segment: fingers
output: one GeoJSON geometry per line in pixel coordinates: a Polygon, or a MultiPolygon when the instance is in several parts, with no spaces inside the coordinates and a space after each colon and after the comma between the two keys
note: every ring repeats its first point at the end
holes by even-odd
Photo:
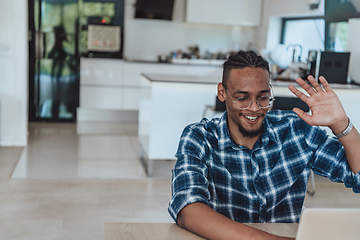
{"type": "Polygon", "coordinates": [[[320,76],[319,79],[321,83],[321,84],[326,92],[328,92],[332,90],[329,85],[325,78],[322,76],[320,76]]]}
{"type": "Polygon", "coordinates": [[[325,78],[322,76],[319,77],[319,80],[321,84],[320,86],[319,82],[311,75],[310,74],[307,78],[310,84],[310,85],[300,78],[296,79],[296,82],[311,96],[317,93],[326,92],[332,91],[332,90],[325,78]]]}
{"type": "Polygon", "coordinates": [[[307,78],[309,82],[310,82],[312,86],[316,91],[317,92],[322,92],[323,90],[319,83],[318,82],[312,75],[309,75],[307,78]]]}
{"type": "Polygon", "coordinates": [[[311,115],[310,115],[306,113],[300,109],[298,108],[294,108],[293,111],[303,120],[310,125],[314,125],[313,124],[312,120],[311,115]]]}
{"type": "Polygon", "coordinates": [[[307,101],[308,96],[307,96],[296,88],[295,86],[288,86],[288,87],[290,91],[304,102],[306,103],[307,101]]]}
{"type": "Polygon", "coordinates": [[[298,78],[297,80],[296,78],[296,82],[311,96],[315,94],[316,94],[316,92],[314,88],[305,82],[302,78],[298,78]]]}

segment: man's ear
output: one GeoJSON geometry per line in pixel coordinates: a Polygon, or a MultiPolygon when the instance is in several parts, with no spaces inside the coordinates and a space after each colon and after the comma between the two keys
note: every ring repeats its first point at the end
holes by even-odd
{"type": "Polygon", "coordinates": [[[226,99],[226,94],[224,85],[222,83],[218,83],[217,89],[217,93],[218,99],[222,102],[224,102],[226,99]]]}

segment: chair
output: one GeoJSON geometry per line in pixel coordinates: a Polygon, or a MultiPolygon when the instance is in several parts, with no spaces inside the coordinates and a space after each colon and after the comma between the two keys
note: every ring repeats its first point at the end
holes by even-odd
{"type": "Polygon", "coordinates": [[[291,110],[295,107],[297,107],[304,111],[304,112],[308,112],[310,110],[307,104],[300,99],[295,97],[289,97],[275,96],[275,100],[273,105],[273,109],[286,110],[291,110]]]}

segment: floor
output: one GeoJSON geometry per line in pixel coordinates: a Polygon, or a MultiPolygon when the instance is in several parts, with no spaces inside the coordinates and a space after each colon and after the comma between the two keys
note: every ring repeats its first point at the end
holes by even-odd
{"type": "Polygon", "coordinates": [[[139,158],[139,147],[136,136],[137,132],[137,124],[123,124],[119,125],[103,124],[80,125],[70,124],[37,123],[29,125],[29,145],[25,148],[1,147],[0,152],[0,239],[104,239],[104,222],[171,222],[167,209],[170,193],[170,171],[174,161],[162,161],[154,165],[154,173],[152,178],[147,178],[139,158]]]}
{"type": "MultiPolygon", "coordinates": [[[[160,161],[155,164],[152,178],[147,177],[139,158],[140,147],[137,141],[137,125],[133,123],[113,124],[78,124],[31,123],[29,127],[29,144],[26,148],[10,147],[0,147],[0,239],[41,239],[104,239],[104,222],[172,222],[167,212],[167,208],[170,195],[170,170],[174,163],[173,161],[160,161]]],[[[342,184],[330,183],[325,179],[317,177],[316,182],[316,193],[313,197],[307,196],[304,204],[309,207],[355,207],[360,208],[360,196],[344,188],[342,184]]]]}

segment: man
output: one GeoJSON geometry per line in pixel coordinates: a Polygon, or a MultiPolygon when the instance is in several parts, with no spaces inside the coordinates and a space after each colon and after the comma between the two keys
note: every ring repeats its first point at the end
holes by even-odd
{"type": "Polygon", "coordinates": [[[172,191],[172,199],[169,206],[169,213],[180,226],[209,239],[288,239],[269,234],[242,224],[246,222],[298,222],[305,196],[307,182],[311,170],[334,181],[343,182],[355,192],[360,192],[360,135],[348,118],[338,98],[324,78],[320,77],[321,86],[311,75],[308,79],[310,84],[301,79],[295,80],[307,93],[306,95],[293,86],[288,86],[291,91],[311,108],[311,116],[297,108],[290,111],[271,110],[273,100],[268,63],[253,52],[242,52],[230,57],[224,64],[222,83],[218,83],[218,98],[226,104],[226,112],[219,118],[210,120],[204,119],[199,123],[191,124],[184,129],[176,155],[177,161],[173,170],[172,191]],[[328,126],[337,137],[330,137],[317,126],[328,126]]]}

